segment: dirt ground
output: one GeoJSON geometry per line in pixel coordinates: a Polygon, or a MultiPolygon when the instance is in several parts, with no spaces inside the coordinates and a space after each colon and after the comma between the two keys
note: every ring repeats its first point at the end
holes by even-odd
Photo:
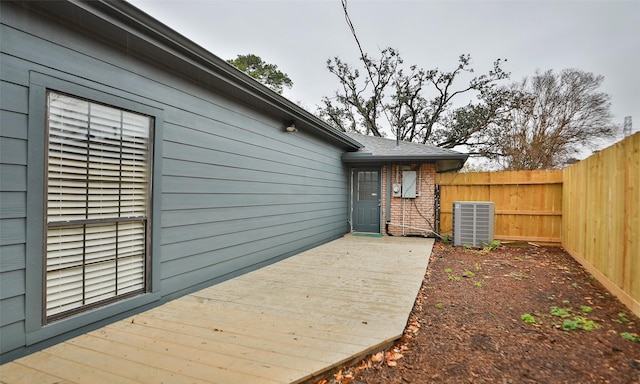
{"type": "Polygon", "coordinates": [[[640,320],[634,315],[566,253],[561,248],[524,245],[503,245],[493,250],[467,250],[437,241],[425,278],[403,337],[392,349],[372,355],[359,364],[339,370],[319,384],[425,383],[640,383],[640,320]]]}

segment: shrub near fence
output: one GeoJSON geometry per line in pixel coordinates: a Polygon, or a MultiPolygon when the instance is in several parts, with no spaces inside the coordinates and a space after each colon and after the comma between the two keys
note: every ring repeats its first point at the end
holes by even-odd
{"type": "Polygon", "coordinates": [[[640,132],[590,157],[563,170],[564,189],[563,200],[562,246],[566,250],[637,315],[640,316],[640,132]]]}
{"type": "Polygon", "coordinates": [[[562,207],[562,171],[523,171],[437,174],[436,182],[440,187],[440,234],[445,235],[452,235],[452,201],[493,201],[495,206],[495,238],[501,240],[520,240],[559,245],[561,241],[562,207]]]}

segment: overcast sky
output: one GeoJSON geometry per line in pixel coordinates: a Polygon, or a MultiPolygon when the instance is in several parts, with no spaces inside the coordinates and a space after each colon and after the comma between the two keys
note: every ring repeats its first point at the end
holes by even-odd
{"type": "MultiPolygon", "coordinates": [[[[504,66],[515,81],[534,74],[536,70],[575,68],[605,76],[601,90],[610,94],[615,123],[622,126],[625,116],[633,116],[635,132],[640,130],[640,1],[437,1],[418,0],[410,1],[376,1],[350,0],[347,7],[364,50],[377,58],[380,49],[389,46],[399,50],[406,64],[415,64],[425,69],[438,68],[445,70],[454,70],[459,54],[470,53],[477,74],[489,70],[496,58],[508,59],[504,66]]],[[[294,86],[283,95],[314,112],[323,95],[330,96],[339,86],[337,79],[326,68],[326,60],[335,56],[354,64],[358,59],[357,46],[346,24],[340,0],[234,0],[128,0],[134,5],[223,59],[235,58],[239,54],[253,53],[276,65],[292,79],[294,86]]]]}

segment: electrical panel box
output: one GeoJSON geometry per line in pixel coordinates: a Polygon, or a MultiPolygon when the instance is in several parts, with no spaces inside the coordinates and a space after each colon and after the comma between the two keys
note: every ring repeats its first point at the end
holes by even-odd
{"type": "Polygon", "coordinates": [[[416,175],[416,171],[402,171],[402,198],[416,198],[416,182],[417,180],[416,175]]]}
{"type": "Polygon", "coordinates": [[[474,247],[481,247],[494,241],[494,218],[495,210],[493,202],[478,202],[458,201],[453,203],[453,230],[454,246],[459,246],[468,245],[474,247]]]}

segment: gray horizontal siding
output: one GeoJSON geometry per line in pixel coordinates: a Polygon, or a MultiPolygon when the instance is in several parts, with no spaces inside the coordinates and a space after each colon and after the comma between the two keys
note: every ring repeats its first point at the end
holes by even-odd
{"type": "Polygon", "coordinates": [[[23,346],[25,343],[24,319],[25,321],[25,282],[24,255],[23,253],[18,261],[15,252],[6,247],[0,247],[0,252],[2,252],[2,267],[0,274],[0,343],[3,352],[8,351],[23,346]],[[10,260],[4,260],[6,256],[10,260]]]}
{"type": "MultiPolygon", "coordinates": [[[[307,168],[303,176],[299,173],[300,167],[290,164],[282,164],[277,168],[263,160],[258,161],[250,158],[246,159],[236,154],[229,154],[228,160],[234,159],[235,163],[233,167],[228,164],[215,164],[210,162],[215,161],[221,162],[224,152],[217,151],[215,159],[208,153],[199,161],[177,160],[169,158],[164,159],[163,172],[165,176],[189,177],[259,182],[271,182],[277,178],[281,178],[281,183],[314,185],[324,185],[328,181],[335,183],[342,183],[341,174],[328,174],[324,171],[319,171],[307,168]],[[238,172],[239,167],[243,172],[238,172]]],[[[178,151],[178,148],[171,148],[174,144],[168,142],[165,146],[165,151],[178,151]]],[[[183,150],[190,150],[188,147],[183,150]]]]}
{"type": "Polygon", "coordinates": [[[0,81],[0,93],[3,97],[2,104],[2,109],[6,111],[24,113],[25,115],[28,111],[28,88],[22,85],[12,83],[5,81],[0,81]]]}
{"type": "Polygon", "coordinates": [[[3,300],[3,310],[0,314],[0,327],[4,327],[4,326],[18,322],[24,320],[24,316],[23,315],[25,311],[24,304],[24,298],[20,295],[18,296],[14,296],[3,300]]]}
{"type": "Polygon", "coordinates": [[[0,220],[5,219],[18,218],[25,217],[26,207],[26,192],[4,192],[0,191],[0,200],[2,203],[0,206],[0,220]]]}
{"type": "Polygon", "coordinates": [[[345,185],[338,185],[337,183],[333,186],[307,185],[295,183],[286,183],[286,176],[281,179],[275,179],[271,181],[260,181],[230,180],[222,178],[210,179],[198,177],[182,177],[164,176],[162,188],[164,193],[204,193],[227,194],[235,194],[240,193],[246,195],[280,194],[291,195],[297,195],[301,194],[314,195],[335,194],[337,189],[341,193],[345,185]]]}
{"type": "MultiPolygon", "coordinates": [[[[27,140],[27,115],[23,113],[19,113],[5,110],[0,110],[0,137],[19,139],[27,140]]],[[[5,72],[0,69],[0,76],[5,72]]]]}
{"type": "MultiPolygon", "coordinates": [[[[319,228],[305,237],[297,238],[293,234],[290,242],[278,244],[272,241],[264,241],[258,243],[266,247],[261,250],[257,250],[249,244],[239,244],[224,251],[230,255],[226,260],[223,260],[216,264],[207,264],[196,270],[189,271],[187,275],[195,281],[208,281],[213,275],[219,280],[227,276],[234,276],[240,273],[297,253],[311,247],[325,243],[327,238],[339,236],[345,232],[333,227],[324,229],[327,231],[320,231],[319,228]],[[263,251],[276,256],[271,259],[261,258],[263,251]]],[[[163,283],[169,291],[176,293],[169,297],[174,297],[182,293],[206,286],[205,284],[190,284],[183,273],[171,276],[167,276],[163,279],[163,283]]],[[[167,270],[179,271],[182,261],[173,261],[167,264],[167,270]]],[[[207,256],[207,252],[200,256],[207,256]]],[[[194,260],[200,260],[200,257],[194,260]]],[[[191,261],[187,259],[183,261],[191,261]]]]}
{"type": "MultiPolygon", "coordinates": [[[[240,153],[233,153],[206,148],[192,146],[179,143],[165,142],[164,149],[164,156],[168,159],[180,160],[188,162],[215,164],[236,169],[254,170],[264,172],[275,172],[281,174],[285,177],[289,175],[319,179],[322,180],[333,174],[335,179],[341,176],[336,169],[328,170],[317,169],[320,166],[313,163],[306,164],[301,161],[297,163],[289,163],[267,159],[261,159],[252,155],[248,155],[240,153]],[[306,172],[300,172],[303,168],[306,172]]],[[[185,167],[185,172],[188,172],[190,167],[185,167]]],[[[301,160],[299,157],[294,160],[301,160]]]]}
{"type": "MultiPolygon", "coordinates": [[[[242,194],[225,195],[215,194],[199,194],[185,193],[183,194],[165,194],[163,197],[163,208],[166,210],[184,210],[187,215],[187,210],[218,207],[238,207],[245,206],[254,207],[268,205],[274,205],[305,204],[307,203],[312,204],[317,202],[322,203],[315,196],[305,195],[293,195],[284,197],[283,195],[262,195],[259,201],[253,200],[242,194]]],[[[332,199],[327,198],[326,201],[338,204],[347,197],[341,198],[336,196],[332,199]]]]}
{"type": "MultiPolygon", "coordinates": [[[[133,51],[124,52],[49,20],[41,19],[3,5],[0,46],[0,92],[3,96],[0,108],[0,253],[0,277],[2,281],[0,300],[0,341],[3,353],[25,346],[25,310],[41,304],[25,300],[26,249],[34,249],[33,244],[25,244],[27,237],[27,172],[28,121],[30,73],[38,73],[162,110],[162,143],[156,149],[163,155],[154,174],[154,188],[162,193],[153,205],[159,209],[159,229],[152,234],[152,241],[159,251],[158,264],[151,267],[160,274],[160,295],[169,299],[281,259],[340,236],[347,231],[347,172],[340,159],[342,152],[336,145],[302,131],[292,134],[283,132],[283,122],[266,112],[250,108],[211,88],[205,74],[197,81],[191,81],[169,69],[141,61],[133,51]]],[[[36,232],[42,228],[28,228],[36,232]]]]}
{"type": "Polygon", "coordinates": [[[4,246],[0,246],[0,273],[3,272],[11,271],[20,269],[24,269],[26,264],[25,259],[25,243],[20,243],[22,244],[17,244],[4,246]]]}
{"type": "MultiPolygon", "coordinates": [[[[196,224],[189,225],[175,226],[163,229],[162,240],[167,244],[176,243],[199,239],[207,238],[241,232],[249,234],[253,231],[268,228],[274,231],[284,223],[291,224],[297,224],[302,227],[315,225],[311,221],[326,220],[340,221],[344,219],[341,214],[337,215],[330,209],[323,211],[305,211],[286,214],[273,214],[273,210],[267,215],[261,217],[251,213],[241,218],[229,219],[215,213],[206,221],[196,224]]],[[[299,207],[294,205],[293,208],[299,207]]]]}
{"type": "Polygon", "coordinates": [[[14,219],[4,219],[0,220],[0,246],[9,245],[20,244],[24,244],[26,240],[26,220],[23,218],[18,218],[14,219]]]}
{"type": "MultiPolygon", "coordinates": [[[[347,209],[347,193],[345,169],[340,161],[340,151],[300,135],[291,135],[269,127],[265,129],[272,137],[259,132],[231,127],[220,122],[220,116],[207,127],[203,122],[195,129],[176,124],[167,118],[164,149],[165,165],[163,170],[162,273],[163,284],[172,292],[198,287],[204,278],[214,279],[275,259],[288,252],[296,252],[312,245],[340,235],[346,231],[347,209]]],[[[184,124],[184,117],[179,123],[184,124]]]]}
{"type": "Polygon", "coordinates": [[[0,344],[2,347],[2,351],[9,351],[20,348],[25,345],[25,326],[24,321],[18,321],[13,323],[2,326],[0,334],[0,344]]]}
{"type": "Polygon", "coordinates": [[[0,343],[2,352],[10,350],[24,345],[25,295],[25,274],[26,256],[25,252],[26,232],[26,207],[27,195],[26,191],[27,139],[28,87],[9,82],[10,78],[5,77],[6,72],[3,59],[0,63],[2,70],[0,81],[0,93],[2,97],[0,108],[0,335],[0,343]]]}
{"type": "Polygon", "coordinates": [[[19,269],[21,270],[16,270],[2,273],[2,279],[0,279],[0,299],[5,300],[3,299],[11,298],[16,296],[23,295],[25,291],[25,274],[23,269],[19,269]]]}
{"type": "MultiPolygon", "coordinates": [[[[0,315],[0,345],[2,345],[3,350],[11,350],[19,347],[25,344],[24,327],[24,322],[25,304],[24,295],[20,295],[2,299],[0,315]]],[[[2,279],[5,278],[3,273],[2,279]]]]}
{"type": "Polygon", "coordinates": [[[27,172],[27,130],[28,88],[8,81],[3,55],[0,60],[0,93],[2,102],[0,106],[0,341],[1,353],[24,345],[25,339],[24,329],[25,311],[25,276],[26,256],[25,252],[26,232],[27,172]]]}
{"type": "Polygon", "coordinates": [[[283,132],[283,123],[275,122],[278,126],[273,129],[273,122],[269,124],[251,119],[244,119],[238,122],[242,125],[235,125],[230,122],[221,122],[220,118],[225,115],[212,116],[207,119],[200,115],[195,126],[184,126],[189,120],[184,111],[178,113],[167,113],[166,122],[174,125],[167,129],[165,140],[206,148],[222,150],[231,153],[242,153],[248,156],[260,155],[260,159],[268,155],[275,161],[290,156],[316,161],[320,163],[331,164],[336,160],[322,150],[330,148],[319,148],[305,141],[294,142],[290,139],[296,135],[283,132]],[[247,150],[248,146],[259,153],[243,152],[247,150]],[[272,134],[265,134],[264,129],[272,134]]]}
{"type": "Polygon", "coordinates": [[[0,164],[0,173],[1,177],[0,182],[0,191],[15,192],[26,192],[27,176],[27,167],[20,165],[4,164],[0,164]]]}
{"type": "MultiPolygon", "coordinates": [[[[282,201],[275,204],[268,204],[263,201],[257,206],[251,206],[247,204],[240,206],[226,206],[214,208],[209,207],[205,208],[190,209],[186,208],[175,210],[168,210],[163,213],[162,218],[162,227],[168,229],[181,226],[186,227],[191,226],[193,227],[208,223],[225,222],[232,222],[236,220],[251,220],[264,217],[276,217],[273,213],[272,205],[279,205],[278,209],[279,215],[302,214],[313,214],[333,209],[341,203],[346,204],[341,197],[336,197],[335,201],[315,202],[302,202],[294,203],[290,201],[282,201]]],[[[166,240],[168,236],[163,236],[166,240]]]]}
{"type": "MultiPolygon", "coordinates": [[[[270,226],[257,226],[253,228],[249,225],[236,224],[241,230],[228,230],[224,224],[219,225],[217,229],[211,232],[208,237],[192,238],[179,242],[171,243],[163,246],[163,260],[177,260],[181,258],[213,251],[221,251],[239,245],[251,247],[257,250],[274,246],[266,242],[279,242],[283,240],[290,242],[294,239],[307,237],[327,230],[337,226],[343,218],[334,214],[333,216],[319,217],[297,222],[283,222],[270,226]]],[[[229,253],[219,252],[220,261],[229,257],[229,253]]],[[[208,257],[204,262],[208,262],[217,258],[208,257]]],[[[190,264],[186,264],[184,268],[190,268],[190,264]]]]}
{"type": "Polygon", "coordinates": [[[205,281],[212,281],[282,257],[343,234],[346,230],[347,210],[347,193],[345,169],[340,160],[341,151],[314,138],[284,133],[281,122],[228,112],[210,116],[208,107],[195,114],[173,105],[166,113],[163,151],[164,155],[162,185],[163,197],[162,244],[162,284],[169,294],[196,289],[205,281]]]}
{"type": "Polygon", "coordinates": [[[27,144],[26,140],[2,137],[0,135],[0,162],[4,164],[10,164],[27,165],[27,144]]]}

